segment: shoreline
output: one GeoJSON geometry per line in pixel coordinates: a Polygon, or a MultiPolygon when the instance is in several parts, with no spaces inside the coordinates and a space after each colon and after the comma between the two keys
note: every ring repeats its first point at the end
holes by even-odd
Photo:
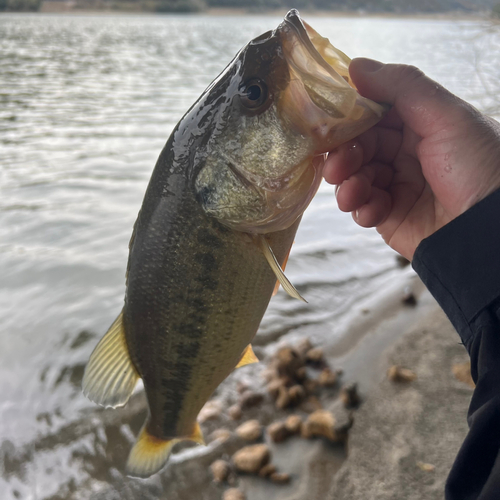
{"type": "MultiPolygon", "coordinates": [[[[284,17],[288,9],[266,10],[259,13],[246,8],[209,8],[202,11],[190,13],[159,12],[144,10],[139,6],[132,8],[133,3],[127,4],[126,8],[114,9],[105,7],[101,8],[80,8],[75,1],[44,0],[38,12],[25,12],[27,14],[47,14],[51,13],[58,14],[125,15],[160,15],[212,17],[248,17],[252,16],[275,17],[284,17]]],[[[494,21],[491,17],[489,12],[475,12],[453,11],[436,13],[370,12],[362,10],[358,11],[340,11],[300,9],[301,16],[308,18],[324,17],[335,18],[356,18],[411,19],[437,21],[460,21],[471,20],[494,21]]],[[[24,12],[15,12],[19,14],[24,12]]]]}

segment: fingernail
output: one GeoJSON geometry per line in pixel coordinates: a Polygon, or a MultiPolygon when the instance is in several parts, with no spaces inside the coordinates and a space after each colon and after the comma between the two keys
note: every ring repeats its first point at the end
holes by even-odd
{"type": "Polygon", "coordinates": [[[335,186],[335,197],[337,198],[338,191],[340,186],[340,184],[339,184],[335,186]]]}
{"type": "Polygon", "coordinates": [[[361,71],[369,73],[378,71],[379,70],[383,67],[383,63],[380,62],[375,60],[364,58],[360,59],[359,58],[357,63],[358,67],[361,71]]]}

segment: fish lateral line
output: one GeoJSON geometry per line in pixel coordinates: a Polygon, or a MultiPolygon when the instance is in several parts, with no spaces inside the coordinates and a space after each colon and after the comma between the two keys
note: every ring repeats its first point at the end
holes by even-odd
{"type": "Polygon", "coordinates": [[[267,261],[279,282],[285,291],[292,297],[300,300],[307,303],[307,300],[303,298],[293,285],[288,279],[285,275],[272,250],[265,236],[261,235],[256,235],[255,238],[267,261]]]}

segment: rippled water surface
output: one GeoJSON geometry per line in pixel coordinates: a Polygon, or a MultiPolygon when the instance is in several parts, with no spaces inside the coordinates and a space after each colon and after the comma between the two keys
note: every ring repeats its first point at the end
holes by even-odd
{"type": "MultiPolygon", "coordinates": [[[[128,241],[152,168],[173,127],[196,98],[248,40],[277,25],[281,19],[270,17],[233,17],[1,15],[0,20],[0,443],[4,452],[21,447],[75,420],[94,406],[81,395],[79,387],[83,367],[98,337],[102,335],[122,307],[128,241]]],[[[398,272],[393,252],[385,247],[376,232],[358,229],[349,216],[337,210],[332,187],[324,184],[304,217],[287,270],[290,279],[309,301],[307,306],[289,299],[282,291],[272,301],[261,328],[261,339],[275,339],[307,325],[321,325],[320,330],[336,336],[336,324],[353,303],[387,285],[398,272]]],[[[310,17],[311,25],[351,56],[367,56],[386,61],[413,63],[467,100],[498,118],[499,31],[478,21],[438,21],[310,17]]],[[[46,471],[39,468],[0,478],[0,495],[2,499],[21,493],[23,498],[47,498],[57,490],[58,479],[46,480],[46,471]]],[[[70,462],[70,446],[50,460],[55,470],[70,462]]]]}

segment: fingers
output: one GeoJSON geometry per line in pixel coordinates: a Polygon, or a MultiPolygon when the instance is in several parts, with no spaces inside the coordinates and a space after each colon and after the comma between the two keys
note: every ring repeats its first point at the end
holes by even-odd
{"type": "Polygon", "coordinates": [[[374,196],[379,197],[378,191],[387,190],[391,184],[393,177],[393,171],[389,166],[379,163],[373,163],[364,166],[356,173],[350,177],[338,186],[336,194],[339,209],[345,212],[353,212],[374,201],[374,196]]]}
{"type": "MultiPolygon", "coordinates": [[[[364,96],[378,102],[392,104],[401,120],[422,137],[427,137],[441,129],[454,124],[456,120],[460,120],[464,113],[471,109],[466,103],[426,76],[418,69],[412,66],[396,64],[383,64],[374,60],[359,58],[352,61],[349,68],[350,74],[360,93],[364,96]]],[[[392,124],[397,127],[397,120],[392,124]]]]}
{"type": "Polygon", "coordinates": [[[370,196],[366,203],[362,205],[359,209],[353,211],[353,218],[357,224],[363,227],[376,227],[382,225],[391,213],[392,203],[391,196],[387,191],[373,187],[370,192],[370,196]]]}
{"type": "Polygon", "coordinates": [[[380,162],[388,164],[392,163],[401,146],[402,140],[402,133],[398,130],[387,128],[383,128],[377,126],[369,130],[354,140],[343,145],[330,153],[326,161],[323,173],[325,180],[332,184],[340,184],[354,174],[364,165],[374,161],[380,162]]]}

